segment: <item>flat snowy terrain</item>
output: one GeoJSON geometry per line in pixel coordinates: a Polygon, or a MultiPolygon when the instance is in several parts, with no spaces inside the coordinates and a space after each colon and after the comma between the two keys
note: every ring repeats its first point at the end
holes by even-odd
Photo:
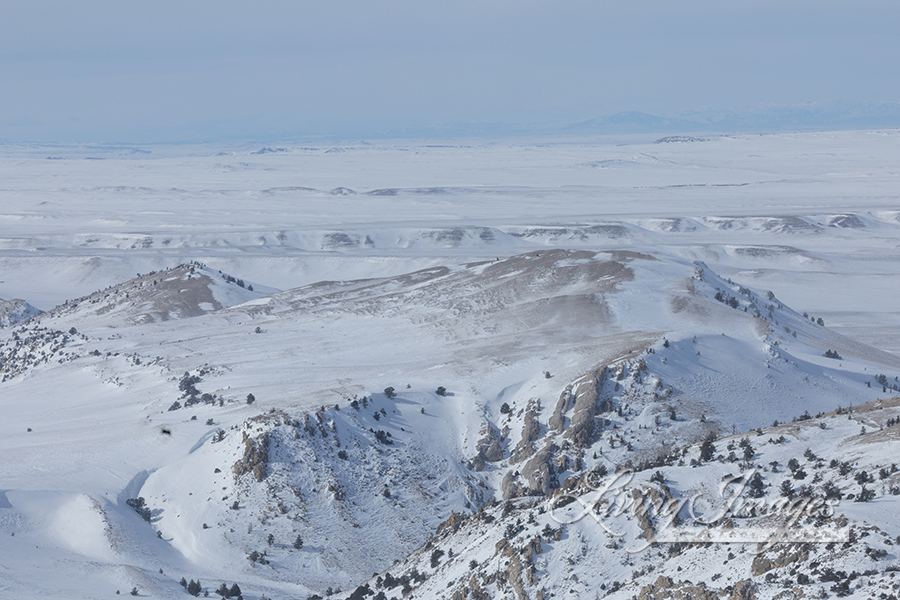
{"type": "Polygon", "coordinates": [[[881,131],[714,137],[690,142],[591,145],[570,143],[449,145],[445,143],[232,149],[213,147],[4,147],[0,171],[0,240],[2,267],[0,299],[22,298],[41,310],[142,273],[194,260],[282,290],[319,280],[395,274],[454,261],[511,255],[541,247],[598,248],[663,248],[677,256],[702,260],[721,273],[776,292],[789,303],[886,350],[900,351],[898,312],[890,294],[897,288],[899,132],[881,131]]]}
{"type": "MultiPolygon", "coordinates": [[[[106,598],[135,591],[142,597],[183,598],[182,578],[201,581],[201,594],[237,583],[248,600],[355,594],[421,598],[750,597],[787,599],[849,593],[865,598],[897,594],[900,476],[897,468],[900,370],[900,132],[892,130],[609,143],[404,144],[253,148],[4,146],[0,150],[0,597],[106,598]],[[551,518],[551,502],[590,496],[587,475],[633,468],[641,485],[660,484],[676,499],[717,484],[728,474],[761,473],[765,497],[815,495],[838,492],[854,538],[845,545],[787,546],[756,556],[756,544],[658,545],[637,555],[589,518],[565,524],[551,518]],[[716,450],[708,457],[700,444],[714,437],[716,450]]],[[[624,525],[639,540],[660,523],[637,518],[624,525]]]]}

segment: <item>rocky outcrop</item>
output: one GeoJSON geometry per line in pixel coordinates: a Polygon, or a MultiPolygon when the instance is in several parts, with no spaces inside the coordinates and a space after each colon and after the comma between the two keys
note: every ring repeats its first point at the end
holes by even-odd
{"type": "Polygon", "coordinates": [[[575,402],[570,426],[566,429],[564,436],[572,441],[577,448],[587,448],[593,443],[595,435],[595,419],[598,399],[603,380],[606,375],[606,368],[602,367],[576,382],[573,392],[575,402]]]}
{"type": "Polygon", "coordinates": [[[565,419],[564,415],[570,410],[573,399],[572,394],[572,387],[570,383],[562,392],[552,415],[549,420],[548,425],[550,430],[562,433],[565,427],[565,419]]]}
{"type": "Polygon", "coordinates": [[[522,469],[521,473],[528,482],[529,489],[534,492],[546,495],[556,486],[555,483],[554,469],[552,463],[554,456],[559,447],[551,441],[529,460],[522,469]]]}
{"type": "Polygon", "coordinates": [[[675,583],[671,578],[661,575],[654,583],[642,587],[638,595],[638,600],[717,600],[725,595],[718,590],[708,589],[703,582],[696,585],[686,581],[675,583]]]}
{"type": "Polygon", "coordinates": [[[478,441],[476,447],[478,451],[476,456],[472,461],[472,468],[476,471],[482,471],[486,462],[495,462],[503,459],[503,448],[501,442],[501,437],[495,428],[488,423],[484,423],[482,430],[483,437],[478,441]]]}
{"type": "MultiPolygon", "coordinates": [[[[642,532],[642,536],[645,540],[652,541],[655,537],[655,533],[653,525],[653,522],[648,513],[650,511],[641,511],[636,515],[638,519],[638,524],[642,532]]],[[[636,506],[640,506],[640,503],[645,500],[646,490],[633,489],[631,493],[636,506]]]]}
{"type": "Polygon", "coordinates": [[[511,463],[519,463],[531,457],[534,453],[534,442],[539,438],[541,430],[540,424],[537,419],[537,415],[540,410],[540,401],[532,398],[528,403],[525,414],[521,438],[512,454],[511,463]]]}
{"type": "Polygon", "coordinates": [[[244,452],[242,458],[233,464],[233,471],[237,477],[250,473],[254,476],[257,481],[263,481],[267,474],[268,450],[268,432],[264,433],[259,438],[255,439],[249,437],[247,432],[243,432],[243,436],[244,452]]]}
{"type": "Polygon", "coordinates": [[[536,536],[528,541],[523,552],[523,556],[529,564],[533,563],[535,556],[542,553],[541,536],[536,536]]]}
{"type": "Polygon", "coordinates": [[[755,591],[754,586],[751,580],[747,579],[738,582],[733,586],[733,590],[730,596],[730,600],[754,600],[755,596],[755,591]]]}
{"type": "Polygon", "coordinates": [[[754,576],[762,575],[772,569],[784,567],[798,561],[803,562],[808,558],[809,544],[802,544],[798,546],[794,545],[790,545],[782,549],[778,555],[770,558],[764,554],[760,554],[755,557],[751,565],[751,569],[754,576]]]}
{"type": "Polygon", "coordinates": [[[455,533],[459,528],[465,519],[463,515],[451,511],[450,517],[439,525],[436,531],[436,536],[444,532],[450,532],[455,533]]]}
{"type": "Polygon", "coordinates": [[[526,552],[520,557],[519,553],[509,543],[506,539],[502,539],[495,545],[495,552],[509,559],[507,570],[508,582],[513,588],[520,600],[530,600],[526,590],[527,586],[534,587],[537,583],[536,571],[532,562],[534,554],[540,553],[540,538],[535,540],[531,540],[526,548],[526,552]],[[535,552],[535,543],[537,548],[535,552]]]}
{"type": "Polygon", "coordinates": [[[508,500],[517,497],[521,495],[522,489],[518,482],[518,473],[511,470],[504,475],[501,485],[502,496],[504,500],[508,500]]]}
{"type": "Polygon", "coordinates": [[[472,575],[468,583],[453,593],[452,600],[491,600],[490,595],[482,589],[477,577],[477,575],[472,575]]]}
{"type": "Polygon", "coordinates": [[[549,429],[563,435],[572,442],[576,448],[587,448],[594,442],[596,431],[595,416],[600,412],[606,412],[612,409],[609,401],[603,401],[600,396],[604,380],[608,372],[606,367],[600,367],[582,377],[565,388],[561,394],[554,411],[548,422],[549,429]],[[572,413],[567,426],[567,416],[571,409],[572,413]]]}

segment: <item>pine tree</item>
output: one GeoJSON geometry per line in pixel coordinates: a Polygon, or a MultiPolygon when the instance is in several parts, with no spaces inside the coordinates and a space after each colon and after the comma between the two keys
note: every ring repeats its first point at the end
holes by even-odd
{"type": "Polygon", "coordinates": [[[357,587],[350,595],[347,600],[364,600],[368,596],[373,594],[368,584],[357,587]]]}
{"type": "Polygon", "coordinates": [[[749,483],[749,493],[750,497],[757,498],[761,498],[764,494],[764,483],[761,476],[757,471],[751,479],[749,483]]]}
{"type": "Polygon", "coordinates": [[[780,492],[781,496],[789,498],[793,498],[794,490],[792,485],[789,480],[784,480],[780,487],[780,492]]]}
{"type": "Polygon", "coordinates": [[[826,499],[836,499],[840,500],[843,494],[839,489],[832,481],[827,481],[823,486],[823,492],[826,499]]]}
{"type": "Polygon", "coordinates": [[[747,445],[744,449],[743,456],[745,461],[749,462],[750,461],[751,461],[755,453],[752,447],[753,446],[747,445]]]}
{"type": "Polygon", "coordinates": [[[440,559],[444,554],[443,550],[436,549],[432,552],[430,561],[432,569],[438,566],[440,559]]]}
{"type": "Polygon", "coordinates": [[[716,451],[716,449],[711,439],[706,439],[702,444],[700,450],[700,457],[701,461],[707,462],[713,459],[716,451]]]}
{"type": "Polygon", "coordinates": [[[294,548],[300,550],[303,546],[303,542],[302,538],[299,534],[293,544],[294,548]]]}
{"type": "Polygon", "coordinates": [[[857,502],[868,502],[875,498],[875,490],[867,489],[865,485],[862,485],[860,492],[855,500],[857,502]]]}

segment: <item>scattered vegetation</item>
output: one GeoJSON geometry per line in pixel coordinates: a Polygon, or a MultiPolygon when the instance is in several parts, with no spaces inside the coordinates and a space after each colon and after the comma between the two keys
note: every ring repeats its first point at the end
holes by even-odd
{"type": "Polygon", "coordinates": [[[152,511],[146,504],[145,499],[142,497],[127,499],[126,504],[134,510],[144,520],[149,523],[152,517],[152,511]]]}

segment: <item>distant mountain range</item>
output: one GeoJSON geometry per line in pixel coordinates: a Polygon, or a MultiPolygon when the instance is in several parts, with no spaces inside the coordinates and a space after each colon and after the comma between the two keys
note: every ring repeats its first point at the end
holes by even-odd
{"type": "Polygon", "coordinates": [[[780,133],[784,132],[875,129],[900,127],[900,103],[867,103],[841,102],[794,105],[772,105],[748,109],[691,111],[667,115],[654,114],[637,111],[627,111],[579,121],[536,124],[520,124],[497,122],[479,122],[444,124],[388,132],[382,137],[462,137],[534,135],[611,135],[634,134],[713,133],[780,133]]]}
{"type": "Polygon", "coordinates": [[[563,127],[563,131],[600,133],[727,132],[770,132],[886,128],[900,127],[900,103],[875,104],[867,103],[839,103],[765,107],[744,111],[717,111],[684,113],[672,116],[662,116],[634,111],[622,112],[609,116],[582,121],[563,127]]]}

